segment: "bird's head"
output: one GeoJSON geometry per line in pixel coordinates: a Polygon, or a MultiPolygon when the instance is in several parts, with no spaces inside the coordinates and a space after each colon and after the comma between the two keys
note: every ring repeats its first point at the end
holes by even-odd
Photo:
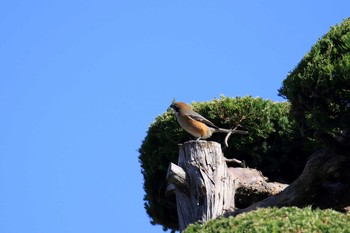
{"type": "Polygon", "coordinates": [[[181,111],[187,111],[191,110],[191,107],[185,103],[183,102],[174,102],[169,106],[177,113],[179,113],[181,111]]]}

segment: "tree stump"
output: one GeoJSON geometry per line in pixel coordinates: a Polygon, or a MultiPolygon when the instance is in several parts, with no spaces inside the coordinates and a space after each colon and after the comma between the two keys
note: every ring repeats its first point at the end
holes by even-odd
{"type": "Polygon", "coordinates": [[[233,216],[259,208],[289,206],[296,206],[303,207],[308,205],[321,208],[332,208],[342,211],[350,211],[350,187],[349,183],[350,177],[349,167],[350,161],[349,146],[340,149],[324,149],[314,153],[309,159],[302,173],[292,184],[288,185],[269,181],[259,170],[248,168],[228,168],[226,162],[231,161],[224,157],[219,143],[208,141],[190,141],[179,145],[179,151],[178,166],[171,163],[168,169],[167,178],[168,183],[167,194],[176,194],[176,200],[179,223],[179,230],[183,231],[189,224],[196,222],[204,222],[220,216],[233,216]]]}
{"type": "Polygon", "coordinates": [[[212,141],[190,141],[179,145],[179,151],[178,166],[174,164],[170,164],[168,171],[167,178],[168,182],[175,186],[175,190],[180,231],[183,231],[188,225],[197,221],[205,222],[211,219],[222,215],[227,212],[234,210],[235,206],[234,198],[235,196],[235,180],[229,173],[225,158],[223,155],[220,144],[212,141]]]}
{"type": "Polygon", "coordinates": [[[167,188],[167,196],[175,193],[179,224],[179,230],[182,231],[190,224],[196,222],[204,222],[217,217],[231,214],[240,210],[236,208],[236,201],[238,206],[249,206],[270,196],[279,193],[289,185],[269,181],[262,173],[255,169],[249,168],[236,168],[232,167],[228,168],[227,163],[232,159],[226,159],[223,154],[219,143],[208,141],[190,141],[179,145],[179,152],[178,165],[171,163],[168,168],[167,177],[169,184],[167,188]]]}

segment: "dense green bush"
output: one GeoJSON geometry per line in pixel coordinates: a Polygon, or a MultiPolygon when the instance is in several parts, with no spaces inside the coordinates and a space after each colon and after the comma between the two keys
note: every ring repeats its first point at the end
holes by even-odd
{"type": "MultiPolygon", "coordinates": [[[[350,19],[346,19],[342,24],[331,28],[329,32],[314,45],[292,72],[288,75],[279,91],[280,95],[285,97],[291,102],[278,103],[258,98],[247,97],[241,98],[224,98],[202,103],[193,103],[194,109],[220,127],[232,128],[240,122],[241,128],[249,131],[249,135],[232,135],[229,141],[230,147],[224,150],[226,158],[234,157],[245,161],[249,167],[256,167],[272,180],[291,182],[299,175],[303,168],[307,157],[321,144],[330,146],[331,139],[342,131],[350,130],[349,124],[350,114],[350,19]],[[242,116],[245,118],[241,123],[242,116]]],[[[139,150],[139,158],[144,178],[145,199],[145,207],[154,224],[161,224],[165,228],[178,229],[175,197],[164,196],[167,183],[165,179],[167,168],[170,162],[176,163],[178,151],[177,144],[188,140],[192,137],[182,130],[177,123],[174,114],[170,110],[157,117],[148,130],[148,133],[139,150]]],[[[209,139],[222,143],[225,135],[215,134],[209,139]]],[[[271,230],[280,227],[279,223],[272,223],[271,230]]]]}
{"type": "Polygon", "coordinates": [[[276,208],[261,209],[240,215],[234,218],[224,218],[212,220],[202,226],[198,223],[190,225],[183,233],[229,233],[234,232],[257,233],[286,232],[301,232],[305,233],[314,232],[318,232],[341,233],[350,232],[350,215],[346,215],[332,210],[313,210],[310,208],[299,209],[295,207],[285,207],[280,209],[276,208]]]}
{"type": "MultiPolygon", "coordinates": [[[[230,98],[224,97],[209,102],[193,103],[194,110],[206,117],[218,126],[225,128],[231,128],[240,123],[242,129],[250,131],[248,135],[231,135],[228,148],[223,151],[227,158],[235,157],[246,161],[248,167],[256,167],[272,180],[291,182],[299,175],[309,154],[308,149],[304,147],[303,142],[295,129],[294,124],[289,117],[290,105],[286,102],[279,103],[247,96],[242,98],[230,98]],[[240,122],[242,117],[246,118],[240,122]]],[[[170,162],[177,163],[178,151],[177,144],[194,138],[178,126],[172,109],[161,115],[151,125],[139,151],[139,158],[144,178],[145,199],[145,207],[154,224],[161,224],[164,228],[177,229],[178,225],[175,198],[166,196],[165,191],[167,184],[165,178],[167,169],[170,162]]],[[[217,133],[208,139],[223,143],[225,135],[217,133]]]]}
{"type": "Polygon", "coordinates": [[[322,137],[320,138],[316,135],[323,135],[336,136],[342,130],[349,129],[350,120],[350,17],[338,25],[332,27],[329,32],[318,41],[283,82],[283,86],[279,90],[280,95],[286,97],[290,102],[292,106],[292,112],[303,134],[311,140],[316,136],[316,142],[331,146],[322,137]]]}

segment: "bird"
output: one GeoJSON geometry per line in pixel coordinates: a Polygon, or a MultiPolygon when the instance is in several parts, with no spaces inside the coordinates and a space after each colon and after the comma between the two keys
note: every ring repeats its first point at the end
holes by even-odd
{"type": "Polygon", "coordinates": [[[197,142],[201,139],[206,139],[212,136],[212,134],[217,132],[226,133],[230,133],[247,134],[247,131],[232,129],[228,129],[220,128],[204,117],[198,113],[192,110],[190,106],[183,102],[173,102],[170,106],[175,112],[176,117],[178,122],[182,128],[190,134],[197,138],[197,142]]]}

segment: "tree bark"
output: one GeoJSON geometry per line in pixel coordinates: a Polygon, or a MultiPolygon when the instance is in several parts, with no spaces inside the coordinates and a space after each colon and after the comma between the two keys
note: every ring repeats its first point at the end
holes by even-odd
{"type": "Polygon", "coordinates": [[[234,167],[229,167],[229,174],[236,179],[236,191],[235,202],[237,208],[245,208],[272,195],[278,194],[289,185],[275,182],[268,182],[268,178],[264,176],[261,172],[255,169],[234,167]]]}
{"type": "Polygon", "coordinates": [[[226,163],[227,159],[223,155],[220,144],[212,141],[190,141],[183,144],[179,145],[179,151],[178,166],[171,163],[168,169],[167,180],[170,184],[168,188],[168,193],[175,193],[176,197],[179,225],[180,231],[184,230],[188,225],[197,221],[205,222],[209,220],[235,210],[235,199],[239,206],[247,206],[266,197],[277,193],[284,189],[287,185],[275,183],[268,183],[266,178],[258,170],[247,168],[228,168],[226,163]]]}
{"type": "Polygon", "coordinates": [[[205,222],[211,219],[222,215],[228,211],[234,211],[235,181],[228,172],[228,168],[219,143],[208,141],[190,141],[179,146],[179,154],[178,165],[182,168],[184,173],[173,165],[169,167],[167,179],[175,185],[175,190],[180,231],[183,231],[188,225],[197,221],[205,222]],[[189,187],[189,189],[184,189],[184,187],[189,187]],[[173,177],[181,177],[175,179],[173,177]]]}
{"type": "Polygon", "coordinates": [[[334,150],[323,150],[313,154],[308,161],[301,175],[291,184],[284,190],[278,194],[267,198],[244,209],[235,211],[228,215],[234,216],[241,213],[250,211],[258,208],[290,206],[295,206],[302,207],[310,205],[314,207],[325,208],[331,208],[342,211],[347,211],[350,205],[350,173],[349,169],[350,161],[350,154],[348,153],[338,152],[334,150]]]}
{"type": "Polygon", "coordinates": [[[324,208],[331,208],[343,211],[350,211],[350,155],[349,148],[332,149],[324,149],[313,154],[309,159],[301,175],[291,184],[269,183],[265,177],[259,171],[249,168],[228,168],[226,162],[228,161],[223,155],[220,144],[209,141],[190,141],[179,145],[179,152],[178,165],[170,164],[167,176],[167,180],[170,184],[168,188],[168,193],[175,193],[176,198],[180,232],[184,230],[188,225],[197,221],[204,222],[222,215],[227,216],[232,216],[260,208],[290,206],[296,206],[300,207],[309,206],[324,208]]]}

